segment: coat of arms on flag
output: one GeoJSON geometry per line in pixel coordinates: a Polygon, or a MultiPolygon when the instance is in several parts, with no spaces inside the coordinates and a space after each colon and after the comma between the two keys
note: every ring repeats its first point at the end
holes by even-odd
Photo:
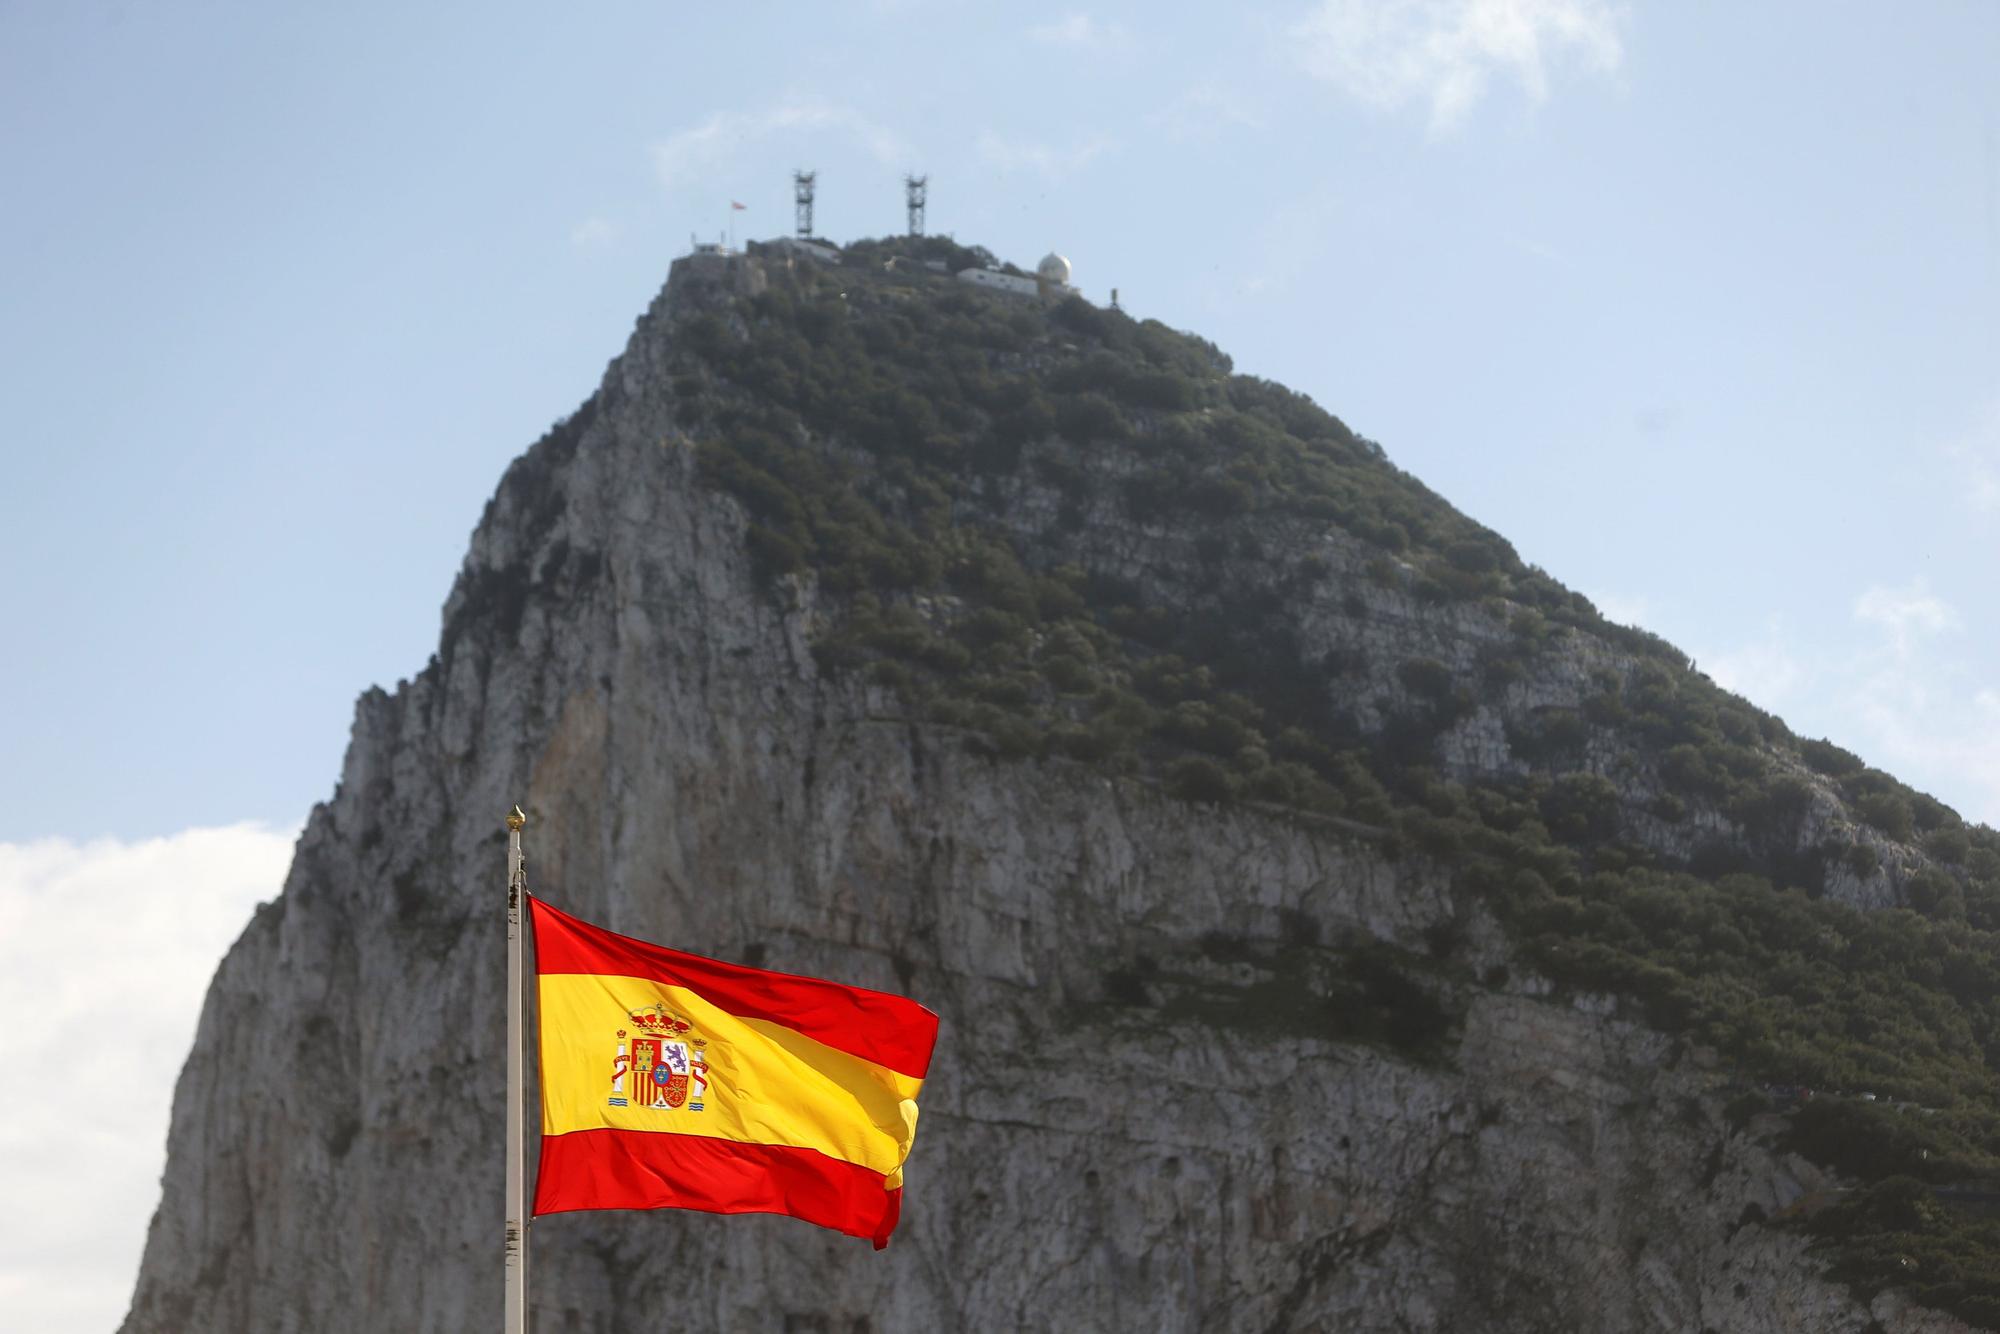
{"type": "Polygon", "coordinates": [[[627,1013],[633,1029],[617,1029],[608,1107],[638,1107],[662,1111],[703,1111],[708,1081],[706,1039],[694,1034],[688,1021],[658,1005],[627,1013]]]}

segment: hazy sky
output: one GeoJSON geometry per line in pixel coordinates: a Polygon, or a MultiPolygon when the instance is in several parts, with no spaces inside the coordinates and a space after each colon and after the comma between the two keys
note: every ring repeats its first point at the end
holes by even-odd
{"type": "MultiPolygon", "coordinates": [[[[1987,822],[2000,821],[2000,175],[2000,8],[1985,0],[1897,5],[1613,5],[1601,0],[1327,0],[1182,14],[1151,6],[1031,9],[938,3],[789,7],[753,27],[734,6],[594,5],[581,23],[516,5],[0,4],[0,437],[9,523],[0,593],[0,976],[60,979],[69,945],[146,946],[162,896],[184,906],[188,934],[155,946],[158,1070],[80,1099],[65,1079],[75,1044],[8,1028],[0,1063],[146,1154],[85,1152],[69,1181],[4,1178],[9,1199],[87,1189],[119,1216],[53,1211],[33,1253],[0,1246],[0,1319],[9,1329],[110,1327],[124,1307],[120,1283],[76,1284],[65,1265],[129,1274],[153,1195],[170,1078],[214,954],[278,882],[286,839],[335,781],[354,696],[422,669],[470,529],[507,461],[588,394],[691,234],[726,227],[732,198],[743,236],[789,232],[791,168],[820,170],[819,231],[837,240],[901,229],[901,173],[930,172],[930,226],[1022,262],[1059,248],[1088,294],[1213,338],[1248,371],[1303,389],[1556,577],[1683,646],[1718,680],[1987,822]]],[[[72,986],[46,1015],[90,1041],[101,996],[72,986]]]]}

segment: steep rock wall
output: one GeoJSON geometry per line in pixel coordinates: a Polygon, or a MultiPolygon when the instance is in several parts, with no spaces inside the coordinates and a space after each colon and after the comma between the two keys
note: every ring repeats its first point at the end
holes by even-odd
{"type": "Polygon", "coordinates": [[[1799,1237],[1760,1223],[1823,1182],[1719,1112],[1719,1072],[1604,1006],[1551,1001],[1529,980],[1434,984],[1456,1019],[1440,1043],[1422,1052],[1344,1038],[1337,1014],[1268,1023],[1187,999],[1271,984],[1283,950],[1344,966],[1378,940],[1418,955],[1447,927],[1477,964],[1505,959],[1494,929],[1419,857],[1385,860],[1367,839],[1328,822],[1187,805],[1067,763],[999,763],[973,755],[950,730],[910,722],[886,693],[822,678],[808,648],[817,602],[809,582],[778,601],[753,580],[736,505],[700,488],[661,373],[675,319],[747,280],[724,271],[668,288],[579,422],[514,465],[474,539],[437,660],[412,682],[362,698],[339,791],[311,817],[281,899],[261,910],[218,970],[175,1101],[164,1191],[125,1331],[462,1331],[498,1323],[503,986],[501,811],[525,793],[533,889],[611,928],[708,952],[910,992],[944,1017],[900,1232],[887,1253],[783,1219],[663,1215],[559,1215],[534,1227],[534,1327],[547,1332],[687,1328],[859,1331],[978,1329],[1849,1330],[1958,1328],[1884,1297],[1869,1311],[1819,1276],[1799,1237]]]}

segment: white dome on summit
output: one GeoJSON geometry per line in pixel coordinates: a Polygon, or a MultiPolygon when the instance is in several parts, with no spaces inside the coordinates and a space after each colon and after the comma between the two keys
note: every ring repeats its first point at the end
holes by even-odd
{"type": "Polygon", "coordinates": [[[1039,277],[1054,285],[1067,285],[1072,272],[1070,262],[1061,255],[1051,252],[1040,261],[1037,271],[1039,277]]]}

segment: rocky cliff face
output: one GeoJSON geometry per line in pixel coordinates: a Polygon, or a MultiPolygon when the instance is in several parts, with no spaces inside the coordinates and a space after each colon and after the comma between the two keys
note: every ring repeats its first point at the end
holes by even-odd
{"type": "MultiPolygon", "coordinates": [[[[282,897],[259,913],[219,968],[175,1099],[168,1167],[126,1331],[464,1331],[497,1325],[500,1296],[504,810],[524,796],[531,887],[566,909],[621,931],[703,952],[907,992],[944,1017],[899,1233],[886,1253],[785,1219],[664,1214],[555,1216],[534,1226],[533,1319],[539,1331],[727,1330],[1943,1330],[1963,1327],[1885,1295],[1866,1305],[1824,1277],[1804,1238],[1769,1221],[1830,1183],[1779,1145],[1774,1118],[1730,1119],[1712,1057],[1514,968],[1500,929],[1423,855],[1391,856],[1354,823],[1188,801],[1069,761],[984,758],[955,729],[914,718],[890,689],[823,671],[811,648],[827,607],[811,578],[792,578],[775,599],[753,571],[739,504],[700,483],[670,367],[683,320],[726,307],[764,277],[751,261],[681,265],[584,414],[514,464],[475,536],[436,660],[413,681],[362,697],[338,792],[310,818],[282,897]],[[1375,966],[1430,957],[1441,934],[1453,939],[1460,975],[1375,966]]],[[[1389,664],[1423,655],[1464,671],[1494,630],[1478,609],[1440,609],[1356,573],[1367,553],[1324,530],[1295,536],[1324,554],[1300,633],[1389,664]]],[[[1079,560],[1170,586],[1185,568],[1174,532],[1105,520],[1054,532],[1031,488],[1014,499],[1020,524],[1079,560]]],[[[1520,710],[1579,703],[1597,672],[1632,668],[1606,649],[1516,682],[1520,710]]],[[[1512,765],[1499,713],[1471,714],[1448,738],[1448,763],[1474,774],[1512,765]]],[[[1894,894],[1893,866],[1847,887],[1857,901],[1894,894]]],[[[1379,670],[1354,690],[1394,705],[1394,673],[1379,670]]]]}

